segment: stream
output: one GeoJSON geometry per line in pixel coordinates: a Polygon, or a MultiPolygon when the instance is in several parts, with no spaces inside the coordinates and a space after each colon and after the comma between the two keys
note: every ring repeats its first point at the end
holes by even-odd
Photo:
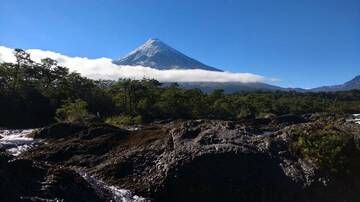
{"type": "Polygon", "coordinates": [[[347,119],[347,121],[352,122],[359,124],[360,124],[360,114],[352,114],[352,116],[351,117],[347,119]]]}
{"type": "Polygon", "coordinates": [[[32,139],[34,138],[27,137],[28,135],[32,133],[35,129],[24,129],[26,130],[20,129],[16,129],[14,130],[0,130],[0,149],[5,149],[7,153],[8,153],[14,156],[17,156],[35,146],[39,141],[32,139]]]}
{"type": "Polygon", "coordinates": [[[76,170],[76,172],[82,176],[95,190],[103,192],[111,193],[112,197],[112,202],[144,202],[149,201],[144,198],[136,195],[133,195],[129,190],[121,189],[115,186],[109,185],[93,176],[90,175],[85,172],[80,170],[76,170]]]}
{"type": "MultiPolygon", "coordinates": [[[[41,141],[28,137],[28,136],[37,129],[14,129],[10,130],[6,129],[0,129],[0,150],[4,150],[11,155],[16,157],[23,153],[39,144],[41,141]]],[[[78,174],[80,174],[95,190],[105,192],[111,194],[112,198],[111,202],[142,202],[149,201],[144,198],[134,195],[128,190],[119,188],[115,186],[106,184],[106,183],[90,175],[83,171],[75,170],[78,174]]]]}

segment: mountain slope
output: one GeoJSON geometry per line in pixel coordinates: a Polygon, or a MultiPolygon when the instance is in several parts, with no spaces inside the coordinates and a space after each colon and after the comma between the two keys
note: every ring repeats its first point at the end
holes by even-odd
{"type": "MultiPolygon", "coordinates": [[[[134,66],[138,65],[161,70],[176,69],[199,69],[213,71],[222,71],[222,70],[206,65],[194,59],[189,57],[164,43],[158,39],[149,39],[145,43],[128,54],[128,55],[121,59],[112,62],[119,65],[125,65],[134,66]]],[[[340,85],[318,87],[313,89],[308,90],[297,88],[283,88],[281,87],[259,82],[255,83],[231,82],[182,82],[178,83],[181,88],[191,89],[198,88],[205,92],[210,92],[217,89],[223,89],[226,93],[231,93],[243,91],[255,91],[259,90],[266,91],[275,91],[279,90],[286,91],[309,92],[330,91],[344,91],[356,89],[360,89],[360,75],[349,81],[340,85]]]]}
{"type": "Polygon", "coordinates": [[[114,61],[115,64],[124,65],[128,65],[132,66],[139,65],[153,68],[161,70],[168,69],[200,69],[214,71],[222,71],[216,68],[208,66],[194,59],[187,56],[164,43],[158,39],[150,39],[123,58],[119,60],[114,61]]]}
{"type": "MultiPolygon", "coordinates": [[[[214,91],[215,90],[224,90],[225,93],[250,92],[248,91],[287,91],[306,92],[306,90],[305,89],[297,88],[285,88],[260,82],[251,83],[233,82],[178,82],[179,87],[186,89],[199,89],[204,92],[209,93],[214,91]]],[[[172,83],[164,83],[164,86],[168,86],[172,83]]]]}
{"type": "Polygon", "coordinates": [[[340,91],[345,91],[349,90],[360,89],[360,75],[357,76],[351,80],[340,85],[326,86],[315,88],[310,90],[316,92],[323,91],[327,92],[340,91]]]}
{"type": "Polygon", "coordinates": [[[251,83],[231,82],[184,82],[182,83],[178,83],[180,87],[187,89],[194,89],[196,88],[201,90],[204,92],[211,92],[215,90],[220,89],[224,90],[225,93],[234,93],[244,91],[256,91],[260,90],[265,91],[270,91],[285,90],[285,89],[280,87],[267,84],[259,82],[255,83],[251,83]]]}

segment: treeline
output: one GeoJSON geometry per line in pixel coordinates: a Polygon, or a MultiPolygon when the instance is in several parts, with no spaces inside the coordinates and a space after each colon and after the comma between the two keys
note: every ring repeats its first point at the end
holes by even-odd
{"type": "Polygon", "coordinates": [[[245,92],[233,94],[226,94],[221,90],[217,90],[211,93],[204,93],[197,89],[185,90],[174,84],[164,88],[158,81],[149,79],[135,80],[121,79],[117,81],[93,80],[83,77],[77,73],[70,73],[68,69],[59,65],[56,61],[48,58],[44,59],[39,63],[32,61],[29,54],[20,49],[16,49],[14,53],[16,58],[16,63],[0,63],[0,126],[27,127],[41,126],[53,122],[56,118],[66,120],[76,120],[77,115],[81,114],[81,119],[94,118],[119,125],[167,119],[197,119],[201,118],[214,119],[224,119],[231,120],[252,117],[264,117],[273,115],[293,113],[298,114],[318,112],[356,113],[360,111],[360,90],[332,93],[265,92],[245,92]],[[73,115],[72,119],[63,117],[73,115]]]}
{"type": "Polygon", "coordinates": [[[70,73],[68,69],[57,64],[57,61],[47,58],[43,59],[39,64],[30,59],[30,55],[21,49],[15,49],[14,54],[16,58],[16,63],[0,63],[0,126],[17,127],[34,127],[44,125],[54,121],[56,109],[58,108],[68,100],[82,99],[88,103],[88,109],[94,112],[98,111],[105,115],[110,114],[114,108],[113,102],[110,96],[97,85],[97,82],[83,77],[77,73],[70,73]]]}

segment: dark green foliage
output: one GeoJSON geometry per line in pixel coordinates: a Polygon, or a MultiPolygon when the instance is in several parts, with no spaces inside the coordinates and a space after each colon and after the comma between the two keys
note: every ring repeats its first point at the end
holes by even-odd
{"type": "Polygon", "coordinates": [[[15,49],[15,55],[17,59],[17,64],[7,63],[0,63],[0,126],[13,127],[37,127],[42,126],[54,121],[55,111],[63,104],[65,100],[71,99],[72,100],[81,99],[87,102],[89,111],[94,114],[102,116],[106,116],[112,113],[114,106],[112,99],[109,94],[101,88],[92,80],[83,77],[76,73],[69,73],[68,69],[58,65],[56,61],[48,58],[44,59],[39,63],[32,61],[27,53],[20,49],[15,49]]]}
{"type": "Polygon", "coordinates": [[[290,150],[304,158],[304,159],[313,163],[323,170],[329,170],[335,173],[342,171],[348,167],[348,163],[350,163],[348,157],[352,155],[348,153],[349,151],[352,153],[359,153],[360,151],[356,146],[354,148],[354,140],[352,135],[346,133],[336,128],[329,124],[329,125],[318,127],[313,128],[309,130],[303,128],[299,128],[292,131],[293,136],[294,135],[295,139],[290,148],[290,150]]]}
{"type": "Polygon", "coordinates": [[[114,116],[106,118],[105,123],[106,123],[119,127],[130,125],[141,124],[142,122],[142,120],[141,116],[136,116],[134,117],[130,116],[125,115],[121,116],[114,116]]]}
{"type": "Polygon", "coordinates": [[[356,90],[347,92],[327,93],[268,92],[247,92],[232,94],[225,94],[221,89],[208,94],[196,89],[184,90],[176,84],[164,87],[158,81],[149,79],[137,80],[121,79],[117,82],[100,80],[96,81],[88,79],[77,73],[70,73],[68,69],[58,65],[56,61],[48,58],[44,59],[39,63],[32,61],[27,53],[20,49],[16,49],[15,54],[17,60],[16,64],[8,63],[0,63],[0,126],[33,127],[41,126],[54,121],[55,111],[67,100],[75,100],[80,99],[87,103],[88,112],[104,120],[108,117],[137,117],[144,122],[149,122],[161,119],[196,119],[203,118],[232,120],[246,118],[263,117],[290,113],[297,114],[320,112],[352,113],[360,111],[360,91],[356,90]]]}
{"type": "Polygon", "coordinates": [[[116,104],[116,112],[124,115],[135,116],[140,115],[143,121],[147,122],[159,119],[175,119],[179,118],[188,119],[197,119],[201,118],[214,119],[236,120],[237,119],[262,117],[286,114],[300,114],[318,112],[355,113],[360,111],[360,91],[343,92],[333,93],[307,93],[285,92],[251,92],[232,94],[225,94],[221,89],[208,94],[204,93],[197,89],[185,90],[180,88],[175,84],[165,87],[161,87],[159,83],[153,80],[144,80],[139,81],[129,80],[120,80],[109,86],[111,96],[116,104]]]}
{"type": "Polygon", "coordinates": [[[75,122],[80,123],[84,123],[89,116],[88,109],[87,111],[88,105],[84,100],[78,99],[74,101],[69,100],[65,101],[65,102],[61,107],[56,110],[56,119],[59,121],[73,123],[75,122]]]}

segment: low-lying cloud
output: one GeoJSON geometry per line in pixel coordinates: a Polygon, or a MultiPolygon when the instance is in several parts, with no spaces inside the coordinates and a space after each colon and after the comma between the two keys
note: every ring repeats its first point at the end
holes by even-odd
{"type": "MultiPolygon", "coordinates": [[[[159,70],[152,68],[140,66],[125,66],[112,63],[112,59],[103,57],[101,58],[92,59],[84,57],[72,57],[60,54],[55,52],[36,49],[28,49],[27,52],[31,54],[31,59],[37,62],[44,58],[51,58],[58,61],[59,64],[70,69],[70,71],[77,72],[84,76],[93,79],[105,79],[116,80],[120,78],[141,79],[146,78],[151,79],[155,79],[161,82],[241,82],[246,83],[272,81],[262,76],[254,74],[248,73],[217,72],[197,69],[195,70],[159,70]]],[[[4,46],[0,46],[0,62],[15,62],[15,58],[13,54],[13,49],[4,46]]]]}

